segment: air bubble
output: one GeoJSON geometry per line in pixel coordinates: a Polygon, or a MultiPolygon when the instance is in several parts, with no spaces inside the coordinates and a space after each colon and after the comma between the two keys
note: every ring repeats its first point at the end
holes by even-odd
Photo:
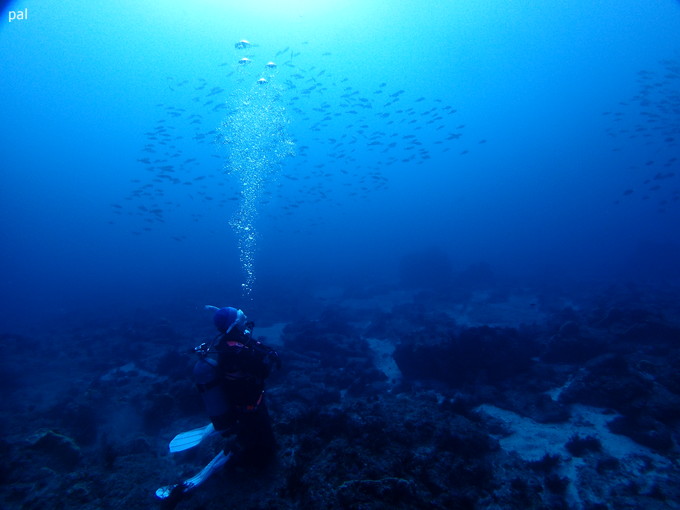
{"type": "Polygon", "coordinates": [[[244,296],[250,296],[256,279],[254,262],[257,240],[256,221],[258,213],[257,205],[265,185],[275,178],[285,158],[294,154],[294,144],[288,134],[289,121],[286,110],[280,101],[281,91],[270,82],[266,88],[254,84],[250,90],[237,92],[232,99],[230,113],[224,120],[220,128],[220,133],[227,152],[225,171],[237,177],[240,187],[240,205],[230,224],[237,234],[240,260],[245,281],[241,285],[244,296]]]}

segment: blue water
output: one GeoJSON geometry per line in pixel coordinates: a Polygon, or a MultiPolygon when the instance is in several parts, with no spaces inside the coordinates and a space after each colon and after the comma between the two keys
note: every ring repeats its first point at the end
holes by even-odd
{"type": "MultiPolygon", "coordinates": [[[[668,0],[536,1],[302,2],[103,2],[27,0],[4,6],[0,24],[2,121],[0,323],[4,331],[75,315],[152,305],[190,307],[208,303],[256,308],[264,303],[285,302],[290,292],[400,281],[399,268],[406,255],[429,250],[444,252],[456,272],[480,262],[521,282],[678,282],[680,208],[680,2],[668,0]],[[275,157],[261,169],[251,222],[257,238],[246,249],[233,223],[243,199],[243,181],[219,127],[253,111],[238,109],[249,94],[271,104],[284,118],[256,115],[238,143],[257,147],[257,134],[279,121],[296,155],[275,157]],[[269,60],[278,63],[268,82],[269,97],[256,84],[269,60]],[[251,250],[254,278],[247,280],[242,250],[251,250]],[[8,12],[28,9],[28,19],[8,22],[8,12]],[[247,49],[234,48],[244,38],[253,44],[247,49]]],[[[254,162],[243,163],[252,174],[254,162]]]]}

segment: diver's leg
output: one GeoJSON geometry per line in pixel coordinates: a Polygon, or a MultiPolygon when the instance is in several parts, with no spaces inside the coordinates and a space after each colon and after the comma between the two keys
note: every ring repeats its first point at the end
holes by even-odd
{"type": "Polygon", "coordinates": [[[228,462],[231,456],[230,452],[225,454],[224,450],[219,452],[212,460],[209,464],[204,467],[197,475],[184,481],[183,484],[185,488],[185,492],[187,492],[202,484],[207,479],[215,472],[228,462]]]}
{"type": "Polygon", "coordinates": [[[214,457],[209,464],[204,467],[199,473],[192,477],[177,485],[172,485],[159,488],[156,492],[156,497],[162,500],[169,499],[177,499],[191,491],[203,483],[215,472],[219,470],[222,466],[228,462],[232,454],[222,451],[214,457]]]}
{"type": "Polygon", "coordinates": [[[265,467],[272,459],[275,455],[276,451],[276,443],[270,419],[265,403],[263,401],[256,411],[243,414],[240,419],[240,424],[234,447],[234,451],[235,455],[233,464],[259,468],[265,467]]]}

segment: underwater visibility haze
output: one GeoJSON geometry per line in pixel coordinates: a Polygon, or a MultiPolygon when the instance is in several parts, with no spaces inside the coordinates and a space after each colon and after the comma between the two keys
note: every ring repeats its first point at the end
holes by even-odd
{"type": "MultiPolygon", "coordinates": [[[[619,279],[655,276],[665,279],[674,264],[656,264],[664,249],[674,250],[678,210],[675,171],[677,151],[677,2],[559,3],[549,6],[492,2],[406,2],[396,10],[381,2],[303,3],[254,9],[232,2],[122,4],[108,7],[75,2],[10,5],[14,10],[29,9],[29,19],[3,23],[5,118],[3,125],[3,221],[6,314],[16,320],[29,308],[50,303],[51,310],[113,299],[118,305],[175,294],[195,285],[226,296],[237,294],[244,279],[238,236],[230,224],[238,207],[256,208],[257,246],[251,255],[254,270],[289,287],[304,280],[313,285],[398,277],[399,260],[406,254],[434,248],[444,251],[457,269],[483,262],[500,271],[529,277],[619,279]],[[230,137],[261,165],[258,198],[240,195],[244,172],[220,136],[230,137]],[[279,121],[291,146],[284,148],[258,146],[279,121]],[[249,96],[269,104],[245,108],[249,96]],[[262,88],[255,82],[268,74],[275,76],[262,88]],[[248,48],[234,48],[241,38],[253,42],[248,48]],[[223,122],[234,133],[220,135],[223,122]],[[271,151],[267,162],[257,151],[271,151]]],[[[252,299],[273,299],[261,293],[254,283],[252,299]]]]}
{"type": "MultiPolygon", "coordinates": [[[[192,471],[202,459],[173,460],[164,450],[169,437],[202,423],[202,409],[193,404],[189,349],[213,332],[204,304],[242,308],[285,361],[272,382],[271,412],[282,458],[267,482],[234,500],[258,508],[375,508],[404,504],[404,508],[592,508],[619,507],[674,508],[678,430],[680,326],[680,2],[672,0],[530,1],[292,1],[282,2],[21,0],[4,3],[0,25],[2,115],[0,335],[7,354],[0,382],[9,396],[3,411],[3,454],[16,459],[16,469],[1,468],[3,505],[35,509],[75,479],[62,508],[149,508],[154,488],[174,472],[192,471]],[[560,423],[569,443],[554,437],[537,453],[513,431],[500,432],[478,416],[504,421],[543,438],[540,424],[560,423]],[[624,494],[617,487],[638,477],[625,462],[645,459],[654,479],[624,494]],[[401,405],[409,407],[406,421],[433,434],[392,430],[401,405]],[[376,447],[376,433],[382,426],[394,433],[395,442],[376,447]],[[506,457],[507,480],[492,469],[491,455],[506,457]],[[629,408],[601,388],[644,402],[629,408]],[[336,445],[345,434],[364,438],[367,444],[336,445]],[[107,490],[82,477],[82,471],[99,473],[107,490]],[[587,469],[596,472],[601,488],[587,486],[587,469]],[[382,406],[366,414],[370,394],[382,406]],[[406,459],[403,445],[417,444],[406,459]],[[89,395],[71,397],[75,386],[89,395]],[[610,411],[620,417],[604,424],[610,411]]],[[[216,483],[186,508],[217,508],[221,487],[216,483]]]]}

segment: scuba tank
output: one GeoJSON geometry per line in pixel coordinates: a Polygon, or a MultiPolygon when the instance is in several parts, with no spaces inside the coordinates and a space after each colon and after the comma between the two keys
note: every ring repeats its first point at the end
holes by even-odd
{"type": "Polygon", "coordinates": [[[193,373],[195,382],[204,403],[207,413],[211,420],[216,430],[220,431],[224,429],[220,424],[225,424],[225,419],[229,409],[228,402],[222,386],[216,360],[206,357],[201,357],[195,364],[193,373]]]}

